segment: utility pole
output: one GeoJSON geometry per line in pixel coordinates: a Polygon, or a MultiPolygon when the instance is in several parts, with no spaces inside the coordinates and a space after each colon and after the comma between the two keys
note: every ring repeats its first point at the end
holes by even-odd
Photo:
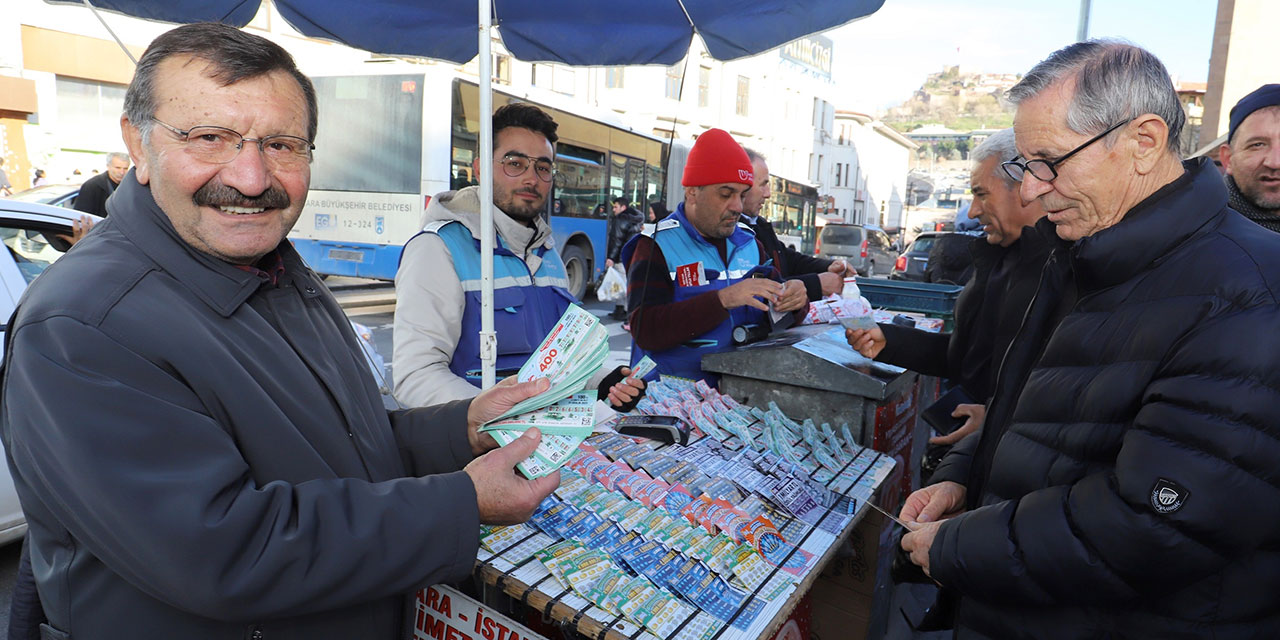
{"type": "Polygon", "coordinates": [[[1081,0],[1077,37],[1077,42],[1082,42],[1088,39],[1088,30],[1090,10],[1091,0],[1081,0]]]}

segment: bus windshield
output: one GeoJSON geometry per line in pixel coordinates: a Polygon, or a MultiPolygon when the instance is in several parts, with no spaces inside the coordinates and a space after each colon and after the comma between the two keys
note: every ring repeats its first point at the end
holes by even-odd
{"type": "Polygon", "coordinates": [[[422,138],[423,114],[422,75],[369,75],[365,76],[320,77],[314,79],[318,102],[326,108],[320,112],[311,182],[311,189],[329,191],[363,191],[393,193],[418,193],[420,186],[422,167],[422,138]],[[341,126],[323,126],[327,117],[341,122],[341,126]]]}

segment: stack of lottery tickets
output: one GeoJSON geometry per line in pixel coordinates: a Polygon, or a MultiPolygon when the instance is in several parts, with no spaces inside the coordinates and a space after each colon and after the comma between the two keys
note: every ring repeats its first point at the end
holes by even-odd
{"type": "Polygon", "coordinates": [[[561,486],[541,504],[527,524],[483,528],[481,546],[515,564],[538,559],[561,590],[571,590],[604,611],[644,628],[656,636],[710,640],[727,628],[748,629],[759,615],[785,599],[818,564],[820,549],[801,546],[814,530],[836,536],[894,467],[892,459],[854,444],[849,428],[791,420],[772,405],[766,410],[748,408],[704,385],[679,379],[665,378],[649,386],[645,405],[664,414],[696,413],[696,420],[707,429],[705,436],[687,445],[663,445],[647,440],[633,440],[612,432],[595,434],[578,446],[561,472],[561,486]],[[533,546],[514,544],[527,539],[541,540],[533,546]],[[530,538],[531,529],[544,535],[530,538]],[[838,494],[827,486],[843,487],[838,494]]]}
{"type": "Polygon", "coordinates": [[[518,465],[518,469],[529,478],[537,478],[555,471],[577,450],[577,445],[593,431],[596,392],[586,389],[588,379],[600,368],[608,355],[607,331],[595,316],[577,305],[570,305],[561,318],[517,373],[518,382],[528,382],[545,376],[552,384],[547,391],[519,403],[500,417],[485,424],[480,431],[489,433],[502,446],[509,444],[531,427],[537,427],[544,435],[534,454],[518,465]]]}

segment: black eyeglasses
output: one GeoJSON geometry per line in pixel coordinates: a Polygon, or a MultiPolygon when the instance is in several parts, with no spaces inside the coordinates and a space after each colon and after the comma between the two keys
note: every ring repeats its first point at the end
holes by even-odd
{"type": "Polygon", "coordinates": [[[268,165],[277,168],[293,169],[309,163],[315,146],[306,139],[291,135],[279,134],[255,138],[246,138],[236,131],[219,126],[201,125],[182,130],[152,117],[153,121],[170,131],[184,143],[186,151],[205,161],[216,164],[224,164],[232,161],[238,156],[245,142],[256,142],[268,165]]]}
{"type": "Polygon", "coordinates": [[[1134,119],[1132,117],[1114,125],[1055,160],[1034,159],[1019,163],[1020,156],[1002,163],[1001,167],[1010,178],[1017,182],[1021,182],[1025,173],[1029,172],[1037,179],[1043,182],[1051,182],[1058,177],[1057,167],[1076,154],[1120,127],[1126,125],[1134,119]]]}
{"type": "Polygon", "coordinates": [[[536,159],[518,152],[508,152],[499,163],[508,177],[517,178],[523,175],[533,166],[537,177],[544,182],[550,182],[553,178],[556,166],[551,161],[543,159],[536,159]]]}

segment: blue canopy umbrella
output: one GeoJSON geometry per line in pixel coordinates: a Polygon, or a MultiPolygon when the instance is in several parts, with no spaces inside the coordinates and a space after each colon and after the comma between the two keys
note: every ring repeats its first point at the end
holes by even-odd
{"type": "MultiPolygon", "coordinates": [[[[676,63],[688,54],[694,34],[700,35],[710,55],[721,60],[730,60],[764,52],[789,41],[870,15],[880,8],[885,0],[644,0],[637,2],[607,2],[599,0],[478,0],[475,6],[460,2],[412,0],[274,0],[282,17],[304,35],[331,40],[374,53],[434,58],[463,64],[479,55],[480,113],[492,113],[490,54],[491,27],[496,24],[505,47],[517,59],[534,62],[552,61],[572,65],[593,66],[676,63]]],[[[213,21],[244,27],[259,12],[259,0],[92,0],[45,0],[52,4],[86,5],[145,19],[179,23],[213,21]]],[[[493,385],[496,356],[492,294],[492,175],[480,171],[482,250],[482,310],[481,353],[484,387],[493,385]]],[[[478,153],[492,155],[491,120],[482,117],[478,153]]]]}

